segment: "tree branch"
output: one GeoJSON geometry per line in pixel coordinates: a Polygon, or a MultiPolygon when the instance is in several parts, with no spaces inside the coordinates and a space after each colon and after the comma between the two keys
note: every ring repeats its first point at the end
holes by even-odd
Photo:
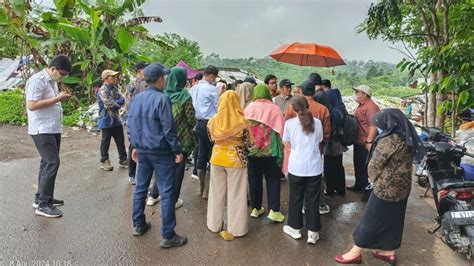
{"type": "Polygon", "coordinates": [[[428,8],[428,9],[430,13],[432,22],[433,22],[436,38],[434,38],[436,44],[439,45],[440,39],[441,39],[439,23],[438,18],[435,7],[432,5],[431,4],[428,8]]]}
{"type": "Polygon", "coordinates": [[[442,5],[444,13],[444,45],[446,45],[448,44],[450,39],[449,32],[449,12],[450,2],[449,4],[447,0],[442,0],[442,5]]]}
{"type": "MultiPolygon", "coordinates": [[[[434,35],[431,32],[431,28],[428,22],[428,20],[425,13],[422,6],[421,8],[420,6],[420,13],[421,19],[423,23],[423,29],[425,32],[427,36],[426,37],[427,42],[431,45],[433,45],[435,44],[434,37],[430,37],[434,35]]],[[[412,0],[412,4],[417,5],[416,0],[412,0]]]]}

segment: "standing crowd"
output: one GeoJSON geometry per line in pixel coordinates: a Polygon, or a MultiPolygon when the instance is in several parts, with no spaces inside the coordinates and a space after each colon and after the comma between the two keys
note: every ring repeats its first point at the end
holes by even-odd
{"type": "MultiPolygon", "coordinates": [[[[356,184],[346,189],[363,194],[362,201],[368,201],[364,214],[354,233],[354,246],[350,251],[335,258],[338,263],[361,263],[363,248],[375,249],[372,256],[392,263],[396,262],[395,251],[400,247],[406,207],[411,185],[412,161],[422,158],[424,152],[414,128],[399,109],[380,109],[373,100],[371,88],[365,85],[354,87],[354,99],[360,104],[353,115],[347,113],[339,90],[331,87],[331,82],[314,72],[297,87],[288,79],[279,80],[275,75],[268,75],[260,85],[252,76],[236,83],[234,90],[219,78],[219,69],[209,65],[196,77],[188,77],[185,69],[180,67],[167,68],[159,63],[138,62],[135,67],[136,76],[122,97],[118,86],[120,73],[112,70],[104,70],[101,76],[103,84],[98,90],[99,118],[98,125],[102,133],[100,148],[100,168],[106,171],[114,171],[108,151],[113,137],[119,154],[119,167],[129,168],[128,181],[135,186],[132,217],[133,235],[138,236],[145,234],[151,226],[144,213],[146,205],[152,206],[160,201],[162,222],[160,248],[183,246],[188,239],[175,233],[176,219],[175,210],[184,205],[180,193],[187,162],[194,160],[193,178],[199,179],[199,196],[207,201],[207,228],[227,241],[248,234],[248,217],[257,219],[265,214],[271,222],[284,223],[283,232],[294,239],[301,239],[305,230],[308,244],[316,244],[319,239],[322,226],[320,216],[331,211],[324,197],[346,195],[345,170],[343,164],[343,153],[353,144],[356,184]],[[281,208],[281,181],[289,181],[289,202],[286,217],[281,208]],[[121,114],[122,109],[127,110],[126,131],[130,144],[127,152],[121,114]],[[266,186],[267,204],[263,205],[263,190],[266,186]]],[[[72,64],[65,55],[57,55],[47,68],[31,76],[25,87],[28,115],[28,130],[41,157],[37,191],[33,205],[36,215],[47,217],[59,217],[63,215],[59,207],[65,202],[54,198],[54,185],[59,166],[59,153],[62,115],[61,102],[66,101],[71,95],[58,89],[57,83],[71,72],[72,64]]]]}

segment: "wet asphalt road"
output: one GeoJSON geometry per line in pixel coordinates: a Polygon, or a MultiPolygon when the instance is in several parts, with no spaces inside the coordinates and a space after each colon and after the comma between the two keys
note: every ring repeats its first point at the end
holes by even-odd
{"type": "MultiPolygon", "coordinates": [[[[193,265],[198,264],[237,265],[335,265],[333,257],[351,247],[353,230],[362,214],[365,204],[359,201],[360,195],[349,192],[344,198],[336,196],[327,199],[332,212],[322,217],[323,228],[320,233],[321,239],[316,245],[308,245],[305,240],[295,241],[282,233],[282,224],[270,224],[265,218],[249,219],[249,234],[228,243],[206,229],[206,201],[197,197],[198,181],[190,179],[190,171],[186,172],[181,197],[184,201],[184,206],[177,210],[177,233],[187,236],[190,240],[185,247],[162,251],[159,246],[160,206],[146,207],[147,219],[152,222],[152,229],[144,236],[134,237],[131,233],[131,196],[134,188],[126,180],[127,170],[118,168],[117,152],[112,144],[110,155],[115,168],[113,172],[103,172],[98,168],[99,148],[99,136],[89,136],[88,145],[77,144],[69,145],[73,140],[64,137],[61,155],[61,166],[57,180],[55,197],[66,200],[63,207],[64,217],[56,219],[41,218],[35,215],[31,205],[35,189],[39,160],[36,153],[8,161],[0,161],[0,265],[61,265],[92,264],[170,264],[193,265]]],[[[470,265],[469,261],[449,249],[440,239],[439,234],[431,235],[426,231],[432,224],[435,211],[429,200],[418,198],[423,192],[414,185],[408,206],[402,248],[397,252],[399,265],[470,265]]],[[[283,182],[282,187],[282,213],[287,214],[288,182],[283,182]]],[[[364,254],[364,265],[383,265],[383,263],[371,257],[367,250],[364,254]]],[[[23,138],[27,144],[32,140],[23,134],[23,138]]]]}

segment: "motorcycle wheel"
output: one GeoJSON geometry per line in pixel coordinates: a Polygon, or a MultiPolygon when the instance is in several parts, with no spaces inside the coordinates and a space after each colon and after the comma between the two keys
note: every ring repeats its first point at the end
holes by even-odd
{"type": "Polygon", "coordinates": [[[429,184],[429,181],[427,177],[425,176],[418,176],[417,181],[418,185],[424,188],[427,188],[429,184]]]}

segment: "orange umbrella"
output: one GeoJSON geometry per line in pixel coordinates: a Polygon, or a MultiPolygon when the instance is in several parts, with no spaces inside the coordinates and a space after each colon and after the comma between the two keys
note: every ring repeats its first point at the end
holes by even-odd
{"type": "Polygon", "coordinates": [[[276,60],[282,62],[303,66],[328,67],[336,66],[341,65],[345,65],[345,63],[338,53],[332,48],[328,46],[321,45],[314,43],[303,43],[296,42],[284,45],[278,48],[269,55],[276,60]]]}

